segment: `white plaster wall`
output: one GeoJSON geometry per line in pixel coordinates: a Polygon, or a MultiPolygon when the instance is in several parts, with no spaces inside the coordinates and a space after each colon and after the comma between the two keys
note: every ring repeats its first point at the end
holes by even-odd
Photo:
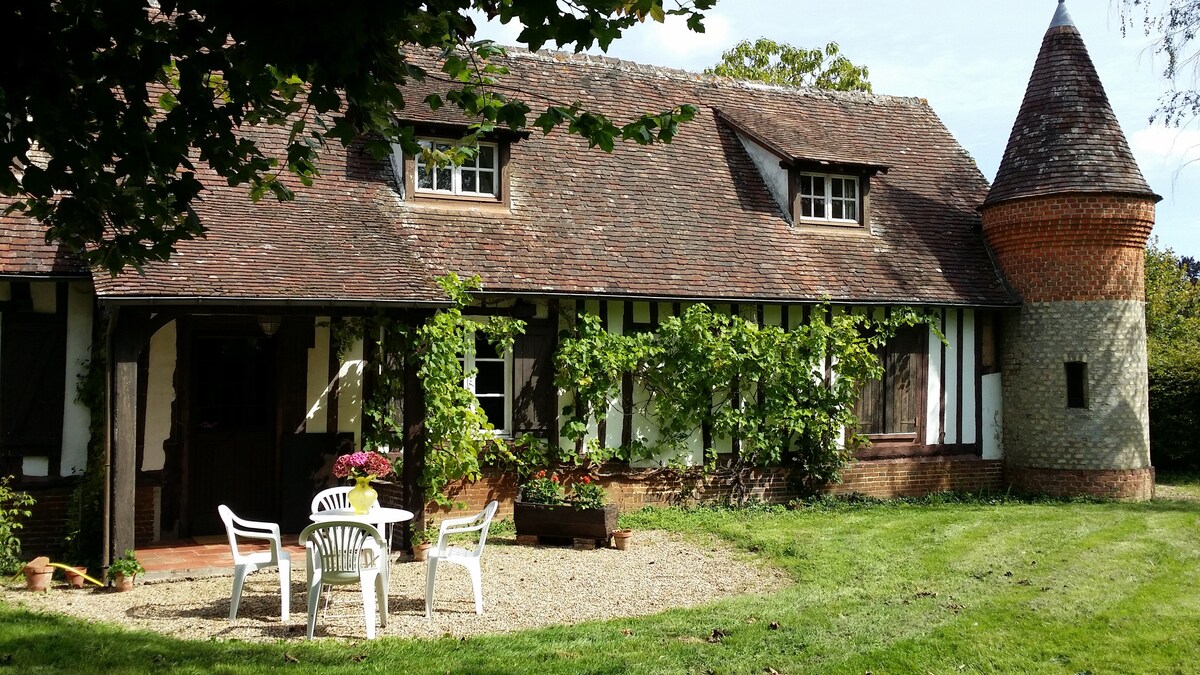
{"type": "Polygon", "coordinates": [[[927,343],[928,357],[926,408],[926,444],[934,445],[939,443],[939,438],[941,418],[941,370],[944,346],[936,330],[942,330],[942,323],[939,317],[936,321],[936,326],[930,326],[927,343]]]}
{"type": "Polygon", "coordinates": [[[1000,373],[994,373],[983,376],[981,385],[982,407],[982,459],[1003,459],[1003,432],[1002,378],[1000,373]]]}
{"type": "Polygon", "coordinates": [[[22,458],[22,474],[26,476],[37,477],[45,477],[49,475],[49,458],[42,456],[27,456],[22,458]]]}
{"type": "Polygon", "coordinates": [[[314,332],[314,346],[307,351],[307,377],[306,398],[308,409],[306,416],[305,430],[309,433],[323,433],[327,431],[328,419],[328,395],[335,383],[329,383],[328,372],[330,330],[328,325],[329,317],[317,317],[314,332]]]}
{"type": "Polygon", "coordinates": [[[57,307],[57,282],[31,282],[30,289],[33,312],[52,314],[56,312],[57,307]]]}
{"type": "Polygon", "coordinates": [[[90,284],[82,281],[68,284],[67,306],[66,364],[64,382],[63,445],[60,465],[62,475],[68,476],[81,474],[86,470],[87,449],[90,438],[89,429],[91,414],[89,408],[76,400],[77,387],[91,357],[91,342],[93,315],[93,295],[90,284]]]}
{"type": "Polygon", "coordinates": [[[149,347],[143,461],[141,469],[145,471],[163,470],[167,454],[163,444],[170,438],[172,419],[172,405],[176,398],[174,386],[174,376],[177,363],[177,322],[171,321],[158,330],[151,338],[149,347]]]}
{"type": "Polygon", "coordinates": [[[364,344],[362,339],[357,339],[347,350],[343,357],[338,376],[338,432],[352,432],[357,443],[361,444],[363,377],[365,362],[363,358],[364,344]]]}
{"type": "Polygon", "coordinates": [[[788,172],[780,166],[780,158],[748,138],[738,134],[738,138],[752,161],[758,169],[769,191],[790,223],[790,206],[788,202],[789,191],[788,178],[788,172]]]}
{"type": "Polygon", "coordinates": [[[957,313],[952,310],[947,312],[945,323],[945,333],[949,343],[945,348],[944,356],[946,367],[944,422],[945,436],[943,441],[947,444],[954,444],[959,442],[959,430],[957,426],[958,380],[957,376],[958,324],[957,313]]]}
{"type": "Polygon", "coordinates": [[[975,362],[976,356],[975,315],[974,310],[968,309],[963,312],[962,327],[962,349],[963,353],[962,364],[962,404],[963,410],[962,419],[961,442],[969,444],[977,442],[976,415],[976,393],[975,362]]]}

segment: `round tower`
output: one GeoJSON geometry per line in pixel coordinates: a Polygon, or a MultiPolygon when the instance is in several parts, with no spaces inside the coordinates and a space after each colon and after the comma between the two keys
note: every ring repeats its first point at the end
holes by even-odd
{"type": "Polygon", "coordinates": [[[1042,493],[1144,499],[1152,497],[1154,476],[1149,451],[1147,365],[1144,308],[1144,248],[1152,226],[1157,195],[1152,192],[1138,168],[1064,0],[1060,2],[1045,37],[993,185],[981,209],[984,235],[1000,268],[1022,305],[1006,318],[1002,335],[1003,433],[1007,480],[1017,490],[1042,493]]]}

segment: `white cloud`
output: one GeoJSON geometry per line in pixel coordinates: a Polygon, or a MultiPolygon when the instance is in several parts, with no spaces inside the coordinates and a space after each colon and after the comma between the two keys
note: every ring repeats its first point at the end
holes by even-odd
{"type": "Polygon", "coordinates": [[[1142,167],[1148,170],[1159,168],[1176,169],[1192,163],[1200,162],[1200,130],[1183,128],[1171,128],[1159,125],[1154,125],[1135,132],[1129,138],[1132,151],[1142,167]]]}

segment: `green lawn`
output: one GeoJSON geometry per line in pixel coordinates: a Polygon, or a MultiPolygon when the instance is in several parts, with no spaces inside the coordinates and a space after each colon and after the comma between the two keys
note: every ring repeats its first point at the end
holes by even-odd
{"type": "Polygon", "coordinates": [[[793,576],[794,586],[770,597],[748,597],[647,617],[464,640],[407,641],[386,639],[352,645],[296,639],[277,644],[187,642],[0,607],[0,669],[129,672],[164,669],[198,672],[251,672],[269,669],[422,673],[597,672],[696,672],[993,673],[1185,673],[1200,670],[1200,502],[1158,501],[1150,503],[1037,503],[843,506],[775,513],[716,510],[643,512],[622,520],[636,528],[654,527],[726,539],[739,549],[777,564],[793,576]]]}

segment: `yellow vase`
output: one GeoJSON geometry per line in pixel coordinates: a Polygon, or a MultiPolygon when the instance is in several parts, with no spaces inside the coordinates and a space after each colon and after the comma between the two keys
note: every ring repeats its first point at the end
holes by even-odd
{"type": "Polygon", "coordinates": [[[356,484],[348,493],[347,498],[355,513],[359,515],[365,515],[375,503],[378,496],[377,491],[371,487],[370,482],[376,477],[372,475],[364,477],[355,477],[356,484]]]}

